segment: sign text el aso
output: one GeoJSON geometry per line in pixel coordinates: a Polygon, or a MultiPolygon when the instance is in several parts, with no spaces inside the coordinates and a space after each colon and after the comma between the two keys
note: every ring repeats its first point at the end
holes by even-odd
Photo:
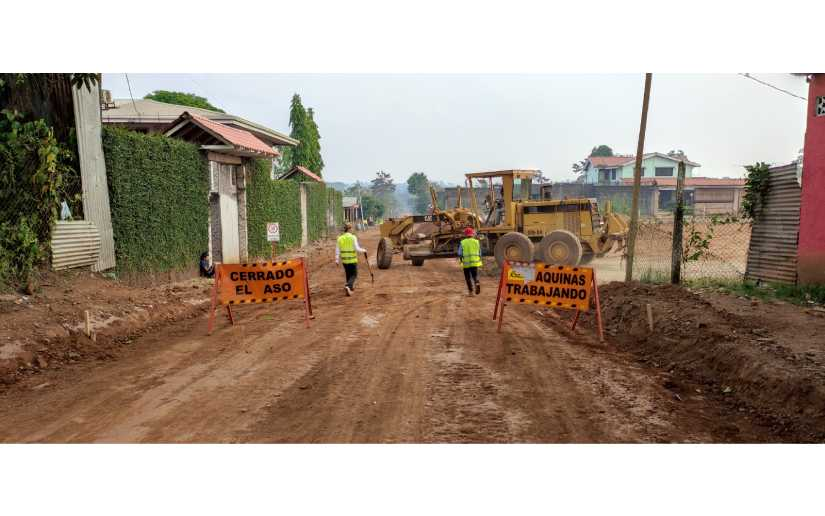
{"type": "Polygon", "coordinates": [[[222,264],[218,284],[218,303],[225,304],[264,303],[295,299],[303,299],[305,295],[305,268],[302,260],[290,260],[279,262],[269,262],[246,264],[222,264]]]}

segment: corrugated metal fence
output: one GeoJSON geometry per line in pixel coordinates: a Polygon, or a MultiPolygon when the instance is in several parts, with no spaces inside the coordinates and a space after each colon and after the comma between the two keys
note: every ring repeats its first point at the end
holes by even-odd
{"type": "Polygon", "coordinates": [[[766,202],[753,224],[747,262],[746,277],[750,279],[759,279],[766,281],[789,283],[797,283],[797,250],[800,214],[801,187],[797,181],[797,169],[795,163],[770,169],[769,184],[766,202]]]}
{"type": "Polygon", "coordinates": [[[77,267],[90,266],[96,263],[100,255],[101,241],[99,233],[93,222],[88,221],[59,221],[55,224],[52,234],[51,246],[52,250],[52,269],[58,270],[77,267]]]}

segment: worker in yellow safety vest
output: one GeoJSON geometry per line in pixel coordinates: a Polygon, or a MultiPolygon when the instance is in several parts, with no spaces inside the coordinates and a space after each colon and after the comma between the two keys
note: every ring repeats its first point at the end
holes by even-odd
{"type": "Polygon", "coordinates": [[[351,296],[354,290],[357,276],[357,252],[367,253],[366,249],[360,247],[357,237],[352,232],[352,224],[348,222],[344,226],[344,233],[339,236],[337,240],[335,252],[335,264],[342,263],[344,268],[346,281],[345,286],[345,292],[347,296],[351,296]]]}
{"type": "Polygon", "coordinates": [[[481,246],[479,240],[474,237],[475,233],[472,228],[468,227],[464,231],[465,238],[461,240],[458,252],[459,260],[462,265],[466,282],[470,296],[480,294],[480,285],[478,277],[478,270],[482,266],[481,251],[481,246]]]}

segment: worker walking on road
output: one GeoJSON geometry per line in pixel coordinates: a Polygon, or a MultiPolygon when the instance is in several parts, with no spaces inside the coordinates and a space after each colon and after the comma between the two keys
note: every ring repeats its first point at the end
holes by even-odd
{"type": "Polygon", "coordinates": [[[473,228],[467,227],[464,231],[465,238],[460,243],[458,250],[459,260],[463,267],[464,274],[470,296],[480,294],[480,285],[478,277],[478,270],[482,265],[480,241],[474,237],[475,233],[473,228]]]}
{"type": "Polygon", "coordinates": [[[358,253],[367,253],[366,249],[360,247],[356,236],[352,232],[352,224],[348,222],[344,224],[344,233],[338,237],[335,252],[335,260],[336,266],[339,262],[343,264],[346,279],[345,290],[347,296],[351,296],[354,290],[357,276],[357,271],[358,253]]]}

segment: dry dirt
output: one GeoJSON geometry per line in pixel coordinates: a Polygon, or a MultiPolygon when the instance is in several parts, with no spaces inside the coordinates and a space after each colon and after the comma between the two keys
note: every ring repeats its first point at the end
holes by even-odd
{"type": "MultiPolygon", "coordinates": [[[[362,262],[355,297],[343,296],[343,271],[332,264],[329,244],[310,257],[314,318],[309,329],[304,329],[300,303],[238,307],[234,327],[220,314],[214,335],[206,335],[206,310],[199,303],[192,313],[181,312],[176,320],[157,321],[151,329],[129,326],[105,343],[106,361],[97,360],[84,349],[94,345],[79,338],[73,345],[75,359],[15,372],[14,383],[0,387],[0,442],[485,442],[758,442],[793,439],[806,432],[781,434],[760,405],[740,412],[723,396],[695,393],[693,376],[676,378],[676,372],[640,358],[640,353],[615,327],[617,306],[607,286],[605,311],[613,334],[606,345],[597,343],[588,319],[572,334],[566,327],[570,312],[540,313],[526,306],[508,305],[502,332],[497,334],[491,317],[496,277],[482,274],[482,296],[468,297],[456,261],[440,259],[415,268],[396,257],[391,270],[375,271],[374,286],[362,262]]],[[[374,256],[378,236],[373,232],[361,236],[374,256]]],[[[203,285],[190,289],[203,299],[203,285]]]]}

